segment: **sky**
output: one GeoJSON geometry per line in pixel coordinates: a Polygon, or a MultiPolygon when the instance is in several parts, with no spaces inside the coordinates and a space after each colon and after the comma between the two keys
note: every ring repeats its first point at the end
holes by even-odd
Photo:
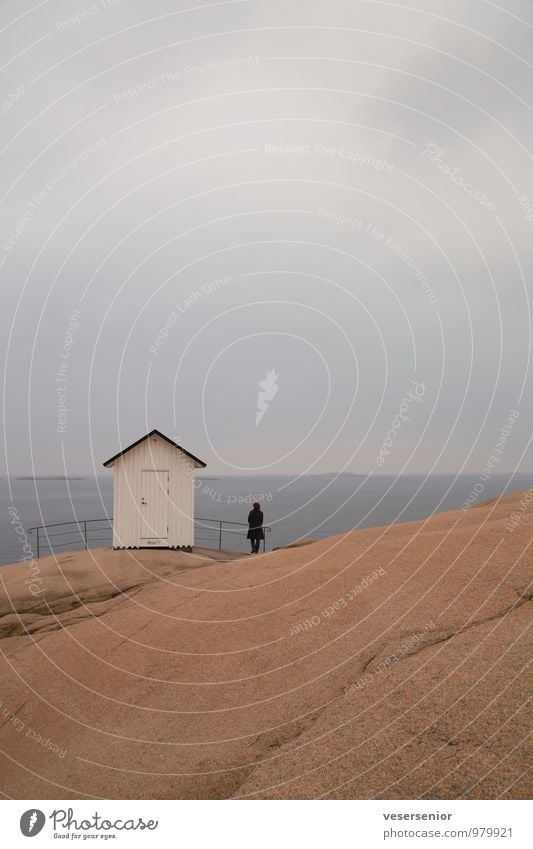
{"type": "Polygon", "coordinates": [[[72,2],[4,0],[0,5],[0,247],[3,474],[101,474],[103,461],[155,427],[205,461],[210,474],[291,474],[347,471],[366,474],[475,473],[531,469],[532,378],[530,373],[533,212],[533,66],[528,60],[533,29],[533,10],[527,1],[420,2],[235,0],[231,2],[110,0],[72,2]]]}

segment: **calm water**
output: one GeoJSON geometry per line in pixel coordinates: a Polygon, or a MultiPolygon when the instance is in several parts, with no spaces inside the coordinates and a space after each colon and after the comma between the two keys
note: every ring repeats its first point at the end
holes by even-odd
{"type": "MultiPolygon", "coordinates": [[[[305,537],[326,537],[357,527],[366,527],[420,519],[437,512],[459,508],[479,481],[479,476],[441,476],[421,477],[307,476],[296,479],[274,476],[205,478],[197,482],[196,516],[245,523],[252,500],[259,500],[264,505],[265,521],[272,529],[267,541],[267,549],[305,537]]],[[[21,559],[23,552],[11,521],[10,509],[15,509],[25,529],[38,525],[82,519],[98,519],[112,513],[112,477],[102,477],[67,481],[11,481],[11,497],[7,480],[0,481],[0,564],[13,563],[21,559]]],[[[495,476],[483,484],[482,500],[507,492],[527,490],[532,484],[531,475],[495,476]]],[[[248,550],[241,528],[235,527],[233,533],[224,531],[222,547],[248,550]]],[[[68,550],[82,546],[79,534],[75,531],[69,535],[54,537],[55,550],[68,550]]],[[[94,527],[90,536],[92,545],[109,545],[111,539],[110,532],[103,525],[94,527]]],[[[197,529],[197,542],[214,545],[219,535],[207,526],[197,529]]],[[[27,538],[35,554],[35,534],[30,534],[27,538]]],[[[58,528],[55,532],[62,533],[66,530],[58,528]]]]}

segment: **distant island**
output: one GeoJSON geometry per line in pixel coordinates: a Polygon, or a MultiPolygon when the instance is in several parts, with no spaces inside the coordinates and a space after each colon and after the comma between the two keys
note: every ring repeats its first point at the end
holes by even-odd
{"type": "Polygon", "coordinates": [[[366,474],[362,474],[354,473],[346,471],[340,472],[318,473],[313,473],[306,476],[311,477],[352,477],[365,478],[369,476],[366,474]]]}
{"type": "Polygon", "coordinates": [[[67,480],[83,480],[86,478],[79,476],[19,476],[14,479],[19,480],[40,480],[47,481],[58,480],[62,481],[67,480]]]}

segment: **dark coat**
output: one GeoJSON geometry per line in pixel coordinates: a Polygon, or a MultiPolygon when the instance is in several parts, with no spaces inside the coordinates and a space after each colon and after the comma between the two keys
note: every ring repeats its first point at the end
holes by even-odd
{"type": "Polygon", "coordinates": [[[249,530],[247,535],[247,539],[252,540],[264,540],[263,524],[264,516],[263,511],[254,509],[249,512],[248,518],[249,530]]]}

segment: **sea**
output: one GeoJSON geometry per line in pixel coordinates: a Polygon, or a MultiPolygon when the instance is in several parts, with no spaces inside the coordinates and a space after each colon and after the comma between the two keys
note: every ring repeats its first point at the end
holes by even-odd
{"type": "MultiPolygon", "coordinates": [[[[528,490],[532,485],[532,475],[518,474],[494,475],[483,481],[479,475],[384,476],[378,475],[327,474],[294,476],[226,476],[197,478],[195,495],[196,541],[198,545],[217,548],[221,540],[223,549],[247,551],[246,530],[247,515],[254,501],[260,501],[269,531],[266,535],[266,551],[306,538],[318,539],[355,529],[418,520],[439,512],[460,508],[466,500],[474,504],[501,494],[528,490]]],[[[86,522],[88,547],[111,546],[112,475],[74,479],[0,479],[0,564],[4,565],[37,556],[37,526],[49,526],[39,532],[39,556],[84,547],[84,522],[86,522]]]]}

